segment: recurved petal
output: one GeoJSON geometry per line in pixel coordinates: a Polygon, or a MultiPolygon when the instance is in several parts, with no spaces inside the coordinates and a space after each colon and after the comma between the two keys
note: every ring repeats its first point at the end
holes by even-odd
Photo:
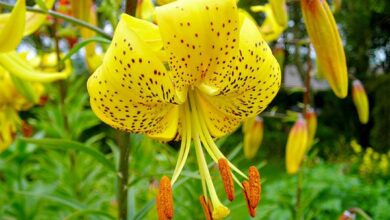
{"type": "Polygon", "coordinates": [[[122,18],[116,29],[112,43],[106,53],[102,64],[88,80],[88,91],[90,95],[92,109],[101,120],[115,128],[131,132],[147,134],[156,138],[167,140],[173,138],[176,133],[178,118],[178,106],[170,103],[178,103],[174,88],[163,63],[159,60],[156,54],[146,42],[142,40],[131,28],[132,21],[130,16],[122,14],[122,18]]]}
{"type": "Polygon", "coordinates": [[[261,36],[255,24],[249,19],[243,16],[241,31],[239,46],[239,50],[231,63],[231,68],[224,71],[218,79],[220,88],[220,94],[216,96],[205,96],[209,103],[213,105],[215,109],[220,112],[215,114],[222,114],[241,120],[258,114],[265,109],[270,102],[275,96],[280,87],[281,79],[280,68],[278,62],[273,56],[271,50],[261,36]]]}
{"type": "Polygon", "coordinates": [[[25,26],[26,9],[25,8],[25,0],[18,0],[15,5],[10,15],[2,29],[0,31],[0,52],[8,52],[13,50],[17,47],[21,40],[22,39],[25,26]]]}
{"type": "Polygon", "coordinates": [[[232,0],[221,0],[209,1],[205,0],[193,1],[180,0],[170,4],[156,8],[156,17],[164,43],[164,47],[168,53],[169,57],[169,63],[172,70],[172,78],[177,89],[181,91],[185,91],[189,85],[193,85],[206,77],[212,77],[213,73],[223,64],[227,66],[238,47],[239,25],[236,1],[232,0]]]}

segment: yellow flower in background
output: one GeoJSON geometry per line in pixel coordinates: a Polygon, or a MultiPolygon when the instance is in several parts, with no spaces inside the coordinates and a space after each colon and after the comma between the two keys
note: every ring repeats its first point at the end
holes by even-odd
{"type": "MultiPolygon", "coordinates": [[[[203,150],[205,150],[214,161],[218,163],[225,188],[229,198],[233,198],[234,187],[233,180],[241,186],[240,181],[231,169],[244,180],[248,177],[226,159],[212,139],[232,133],[243,120],[256,115],[264,110],[277,93],[281,82],[279,66],[270,49],[261,36],[255,23],[239,12],[235,0],[188,1],[182,0],[156,8],[156,19],[159,26],[124,14],[116,28],[113,40],[104,57],[103,63],[88,80],[88,88],[92,109],[101,120],[115,128],[129,132],[144,134],[159,140],[181,139],[181,147],[171,183],[165,176],[161,181],[157,204],[160,218],[169,218],[173,211],[171,205],[170,187],[174,184],[183,168],[193,140],[206,202],[211,204],[212,218],[219,219],[227,216],[230,211],[219,199],[209,172],[203,150]],[[160,56],[163,44],[166,56],[160,56]]],[[[254,198],[259,198],[258,180],[254,177],[248,181],[252,187],[247,193],[254,198]]],[[[250,204],[254,210],[259,200],[251,199],[250,204]]]]}
{"type": "MultiPolygon", "coordinates": [[[[21,124],[21,121],[18,115],[19,110],[20,111],[29,109],[35,103],[30,101],[23,96],[19,89],[16,85],[17,79],[12,77],[6,70],[0,67],[0,152],[6,149],[12,142],[18,128],[21,124]]],[[[28,82],[23,82],[28,84],[24,86],[31,86],[31,93],[33,93],[34,97],[38,97],[32,101],[38,102],[40,97],[43,93],[43,89],[42,85],[38,84],[32,84],[28,82]]]]}
{"type": "Polygon", "coordinates": [[[269,0],[269,5],[270,3],[273,13],[273,14],[275,17],[275,19],[279,25],[285,28],[287,27],[288,23],[288,12],[286,2],[285,0],[269,0]]]}
{"type": "Polygon", "coordinates": [[[271,6],[271,4],[266,4],[263,6],[252,6],[251,9],[254,12],[261,12],[265,13],[265,17],[266,17],[263,23],[261,24],[260,29],[261,34],[265,41],[270,42],[278,39],[281,35],[287,26],[284,27],[279,24],[273,10],[271,6]]]}
{"type": "Polygon", "coordinates": [[[367,123],[369,119],[369,104],[366,92],[365,91],[363,84],[358,80],[353,80],[352,96],[354,104],[356,108],[358,114],[359,120],[362,124],[367,124],[367,123]]]}
{"type": "Polygon", "coordinates": [[[290,174],[295,174],[299,169],[302,162],[304,158],[305,153],[307,149],[308,134],[308,130],[307,125],[305,119],[300,116],[290,131],[287,142],[286,149],[286,164],[287,172],[290,174]]]}
{"type": "MultiPolygon", "coordinates": [[[[66,68],[62,71],[58,72],[45,72],[35,69],[33,65],[24,58],[19,55],[15,52],[11,52],[7,53],[0,53],[0,67],[4,68],[10,73],[22,80],[33,82],[39,82],[46,83],[55,81],[65,79],[71,74],[71,68],[66,68]]],[[[66,66],[69,67],[70,65],[70,61],[68,61],[66,66]]]]}
{"type": "Polygon", "coordinates": [[[257,116],[255,117],[251,117],[244,121],[243,125],[243,129],[244,139],[243,144],[244,154],[247,159],[252,159],[255,157],[262,142],[264,133],[264,127],[263,120],[261,117],[257,116]]]}
{"type": "Polygon", "coordinates": [[[308,149],[310,149],[313,143],[315,136],[317,128],[317,116],[315,112],[312,108],[308,108],[307,113],[306,111],[305,118],[307,123],[308,133],[308,139],[307,143],[308,145],[308,149]]]}
{"type": "MultiPolygon", "coordinates": [[[[84,1],[76,0],[71,0],[72,12],[75,17],[96,26],[97,25],[97,21],[96,6],[92,0],[82,0],[84,1]]],[[[96,70],[101,63],[102,63],[103,55],[96,52],[96,43],[93,42],[88,44],[85,48],[86,53],[85,55],[86,59],[87,67],[92,71],[96,70]]],[[[80,26],[81,37],[85,40],[90,38],[96,36],[95,32],[89,29],[80,26]]]]}
{"type": "Polygon", "coordinates": [[[316,53],[317,59],[317,63],[320,67],[322,75],[326,78],[335,94],[340,98],[346,98],[348,91],[348,76],[345,56],[343,47],[336,23],[332,14],[326,1],[320,0],[301,0],[301,7],[306,28],[316,53]]]}

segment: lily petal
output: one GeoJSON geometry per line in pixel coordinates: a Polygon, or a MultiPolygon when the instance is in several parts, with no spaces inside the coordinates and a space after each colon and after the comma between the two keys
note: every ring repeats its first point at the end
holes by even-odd
{"type": "Polygon", "coordinates": [[[178,106],[173,104],[180,103],[175,94],[175,90],[164,65],[153,50],[151,46],[141,39],[131,27],[133,21],[130,16],[123,14],[114,34],[114,38],[104,57],[103,63],[88,80],[88,89],[91,99],[91,105],[94,112],[101,120],[115,128],[135,133],[140,133],[147,134],[155,138],[166,140],[172,139],[176,135],[178,120],[178,106]]]}
{"type": "MultiPolygon", "coordinates": [[[[205,115],[211,117],[214,115],[222,115],[240,121],[249,117],[257,115],[267,107],[270,102],[275,96],[280,87],[281,81],[281,77],[280,68],[277,60],[273,57],[272,52],[262,37],[252,20],[243,15],[242,20],[241,35],[239,45],[239,51],[231,62],[231,68],[225,70],[225,77],[221,77],[219,85],[224,86],[220,88],[220,94],[216,96],[203,96],[208,102],[218,111],[211,115],[206,109],[205,115]]],[[[208,126],[211,131],[216,129],[214,123],[209,123],[208,126]]],[[[223,133],[227,134],[221,130],[221,134],[213,133],[213,135],[219,136],[223,133]]],[[[229,124],[233,119],[225,120],[229,124]]],[[[227,124],[225,126],[233,126],[227,124]]],[[[210,118],[210,121],[215,120],[210,118]]]]}
{"type": "Polygon", "coordinates": [[[164,47],[168,53],[170,67],[172,71],[172,80],[178,90],[184,93],[189,86],[196,84],[206,77],[210,78],[206,81],[211,81],[215,79],[214,73],[218,68],[222,68],[223,65],[216,65],[224,63],[226,67],[231,59],[238,47],[238,38],[239,34],[238,27],[238,16],[236,4],[235,0],[224,0],[208,1],[204,0],[198,1],[188,1],[182,0],[156,8],[156,16],[162,38],[164,43],[164,47]]]}
{"type": "Polygon", "coordinates": [[[25,25],[26,9],[25,0],[18,0],[15,5],[6,23],[0,32],[0,52],[8,52],[14,50],[19,44],[23,36],[25,25]]]}
{"type": "Polygon", "coordinates": [[[11,52],[7,53],[0,53],[0,65],[12,74],[18,77],[18,78],[33,82],[43,82],[41,83],[52,82],[58,80],[64,79],[68,77],[72,71],[71,68],[66,68],[61,72],[54,72],[50,73],[38,71],[34,69],[32,65],[30,64],[24,59],[18,56],[16,52],[11,52]]]}

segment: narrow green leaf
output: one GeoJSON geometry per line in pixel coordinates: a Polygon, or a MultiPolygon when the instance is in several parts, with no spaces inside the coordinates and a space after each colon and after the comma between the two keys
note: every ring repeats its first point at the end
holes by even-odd
{"type": "Polygon", "coordinates": [[[76,44],[66,55],[62,58],[61,63],[64,64],[66,60],[71,58],[71,56],[78,52],[80,49],[84,47],[93,42],[95,42],[109,44],[112,42],[104,38],[100,37],[93,37],[88,39],[87,39],[81,42],[76,44]]]}
{"type": "Polygon", "coordinates": [[[83,152],[91,156],[99,162],[104,166],[110,170],[116,173],[117,172],[115,167],[113,163],[106,158],[103,154],[91,147],[81,143],[73,141],[60,139],[44,138],[44,139],[22,138],[21,140],[31,143],[47,147],[54,148],[71,149],[83,152]]]}
{"type": "Polygon", "coordinates": [[[80,211],[77,211],[68,216],[64,218],[64,220],[79,219],[83,219],[82,216],[93,215],[97,215],[108,218],[109,219],[115,220],[115,217],[114,217],[107,213],[102,211],[94,210],[84,210],[80,211]]]}
{"type": "Polygon", "coordinates": [[[150,201],[146,204],[145,205],[137,214],[134,218],[134,220],[140,220],[145,219],[145,217],[155,204],[155,200],[154,199],[150,201]]]}

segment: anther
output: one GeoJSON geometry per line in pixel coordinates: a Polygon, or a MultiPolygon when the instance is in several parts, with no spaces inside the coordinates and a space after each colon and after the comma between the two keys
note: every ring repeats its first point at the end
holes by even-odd
{"type": "Polygon", "coordinates": [[[244,181],[242,182],[243,190],[243,194],[247,205],[248,211],[251,217],[255,217],[256,215],[256,208],[252,208],[251,204],[250,206],[250,199],[249,201],[250,194],[249,196],[250,192],[250,185],[248,181],[244,181]]]}
{"type": "Polygon", "coordinates": [[[160,182],[158,194],[156,200],[157,209],[158,213],[159,220],[168,220],[172,219],[174,214],[173,203],[173,196],[170,179],[167,176],[163,176],[160,182]]]}
{"type": "Polygon", "coordinates": [[[213,220],[212,217],[212,215],[210,207],[210,203],[207,203],[205,198],[202,194],[202,196],[200,196],[200,202],[202,206],[206,219],[207,220],[213,220]]]}
{"type": "Polygon", "coordinates": [[[234,189],[234,184],[230,167],[227,160],[223,158],[222,158],[218,160],[218,165],[221,177],[222,177],[224,187],[227,198],[231,201],[233,201],[235,196],[234,189]]]}
{"type": "Polygon", "coordinates": [[[249,176],[248,174],[249,180],[249,189],[250,187],[249,193],[250,191],[249,198],[250,204],[252,208],[256,208],[261,198],[261,190],[260,179],[260,175],[256,167],[252,166],[249,169],[249,176]]]}

